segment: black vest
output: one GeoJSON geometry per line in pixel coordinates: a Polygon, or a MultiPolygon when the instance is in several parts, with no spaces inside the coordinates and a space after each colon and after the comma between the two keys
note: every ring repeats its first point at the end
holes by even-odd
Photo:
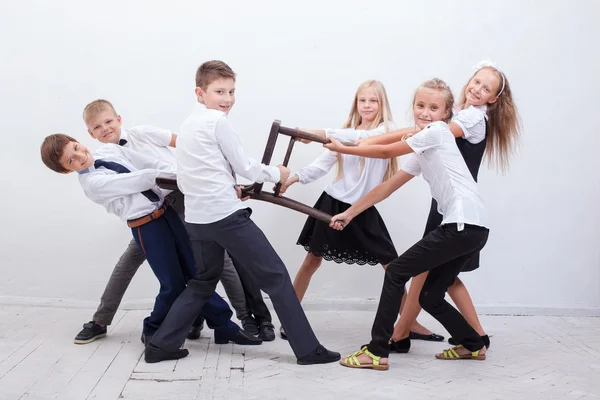
{"type": "Polygon", "coordinates": [[[486,118],[486,127],[485,138],[480,142],[476,144],[471,143],[463,137],[456,138],[456,143],[471,173],[473,178],[477,183],[477,178],[479,169],[485,152],[487,138],[488,128],[488,123],[486,118]]]}

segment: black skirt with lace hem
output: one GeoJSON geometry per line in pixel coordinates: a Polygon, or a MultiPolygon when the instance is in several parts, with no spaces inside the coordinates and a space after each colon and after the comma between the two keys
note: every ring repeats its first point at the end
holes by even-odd
{"type": "MultiPolygon", "coordinates": [[[[326,260],[338,263],[365,265],[387,264],[394,260],[398,255],[384,222],[374,205],[357,216],[341,231],[334,230],[325,223],[309,216],[298,238],[297,244],[302,246],[309,252],[316,256],[322,257],[326,260]]],[[[325,212],[334,215],[341,213],[349,208],[350,204],[337,200],[323,192],[313,207],[325,212]]]]}

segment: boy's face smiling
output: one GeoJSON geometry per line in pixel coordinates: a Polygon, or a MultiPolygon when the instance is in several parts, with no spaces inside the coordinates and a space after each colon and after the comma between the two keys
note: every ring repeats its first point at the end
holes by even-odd
{"type": "Polygon", "coordinates": [[[63,173],[68,173],[76,171],[81,171],[93,165],[94,161],[93,157],[85,146],[78,142],[69,142],[65,147],[62,156],[59,161],[62,167],[69,171],[63,173]]]}
{"type": "Polygon", "coordinates": [[[205,89],[198,87],[195,90],[198,101],[203,104],[209,109],[218,110],[228,114],[235,103],[235,80],[231,78],[220,78],[210,83],[205,89]]]}
{"type": "Polygon", "coordinates": [[[118,144],[121,134],[121,117],[112,110],[104,110],[86,120],[88,131],[93,138],[98,140],[102,143],[109,143],[118,144]]]}

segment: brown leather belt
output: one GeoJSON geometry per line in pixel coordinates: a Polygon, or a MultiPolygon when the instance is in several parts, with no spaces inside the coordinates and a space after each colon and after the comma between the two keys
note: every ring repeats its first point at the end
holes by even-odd
{"type": "Polygon", "coordinates": [[[166,199],[162,207],[147,215],[143,217],[132,220],[128,220],[127,223],[128,227],[135,228],[141,226],[161,217],[165,212],[168,206],[168,201],[167,203],[166,199]]]}

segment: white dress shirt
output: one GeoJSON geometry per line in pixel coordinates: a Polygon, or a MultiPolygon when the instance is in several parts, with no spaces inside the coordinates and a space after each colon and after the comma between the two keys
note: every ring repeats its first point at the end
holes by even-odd
{"type": "Polygon", "coordinates": [[[442,224],[457,223],[459,231],[463,229],[464,223],[486,227],[487,223],[484,205],[476,184],[456,144],[455,138],[446,123],[439,121],[431,124],[405,141],[414,151],[414,156],[401,168],[408,173],[417,176],[421,173],[430,186],[432,197],[438,202],[438,212],[443,215],[442,224]]]}
{"type": "Polygon", "coordinates": [[[177,162],[174,148],[168,146],[172,139],[173,132],[160,128],[149,125],[141,125],[126,130],[122,130],[120,139],[124,139],[128,142],[124,146],[136,151],[152,157],[158,158],[175,166],[177,162]]]}
{"type": "MultiPolygon", "coordinates": [[[[149,125],[140,125],[126,130],[122,130],[120,139],[128,141],[124,146],[142,154],[159,159],[171,165],[176,170],[177,163],[175,149],[168,145],[171,143],[173,132],[160,128],[149,125]]],[[[170,194],[172,190],[160,189],[164,195],[170,194]]]]}
{"type": "MultiPolygon", "coordinates": [[[[364,158],[360,156],[341,154],[342,164],[342,174],[340,178],[335,180],[325,188],[325,192],[335,199],[349,204],[353,204],[382,182],[389,164],[389,159],[364,158]]],[[[327,150],[312,163],[298,171],[299,183],[306,184],[314,181],[325,175],[336,165],[338,153],[327,150]]],[[[327,129],[326,134],[340,140],[353,142],[359,139],[386,133],[385,125],[381,124],[377,129],[371,130],[339,129],[327,129]]],[[[397,130],[395,124],[389,121],[389,131],[397,130]]]]}
{"type": "Polygon", "coordinates": [[[106,208],[107,212],[114,214],[125,221],[142,217],[151,213],[162,206],[164,199],[164,193],[160,191],[155,182],[157,177],[176,178],[175,169],[172,165],[163,161],[115,144],[105,144],[93,153],[94,160],[103,160],[115,162],[130,170],[130,173],[118,173],[104,167],[97,168],[93,166],[79,173],[79,180],[87,197],[106,208]],[[141,193],[147,190],[153,190],[159,197],[159,201],[153,202],[141,193]]]}
{"type": "Polygon", "coordinates": [[[486,133],[487,107],[485,104],[480,106],[471,106],[465,109],[455,109],[452,121],[459,125],[463,131],[464,137],[466,140],[473,144],[479,143],[485,139],[486,133]]]}
{"type": "Polygon", "coordinates": [[[247,207],[237,196],[234,186],[236,185],[235,173],[253,182],[277,182],[281,179],[278,167],[264,165],[246,155],[238,135],[231,126],[225,113],[217,110],[207,109],[203,104],[197,103],[191,115],[184,121],[178,136],[176,149],[178,177],[178,186],[185,196],[185,220],[190,223],[205,224],[221,220],[239,210],[247,207]]]}

